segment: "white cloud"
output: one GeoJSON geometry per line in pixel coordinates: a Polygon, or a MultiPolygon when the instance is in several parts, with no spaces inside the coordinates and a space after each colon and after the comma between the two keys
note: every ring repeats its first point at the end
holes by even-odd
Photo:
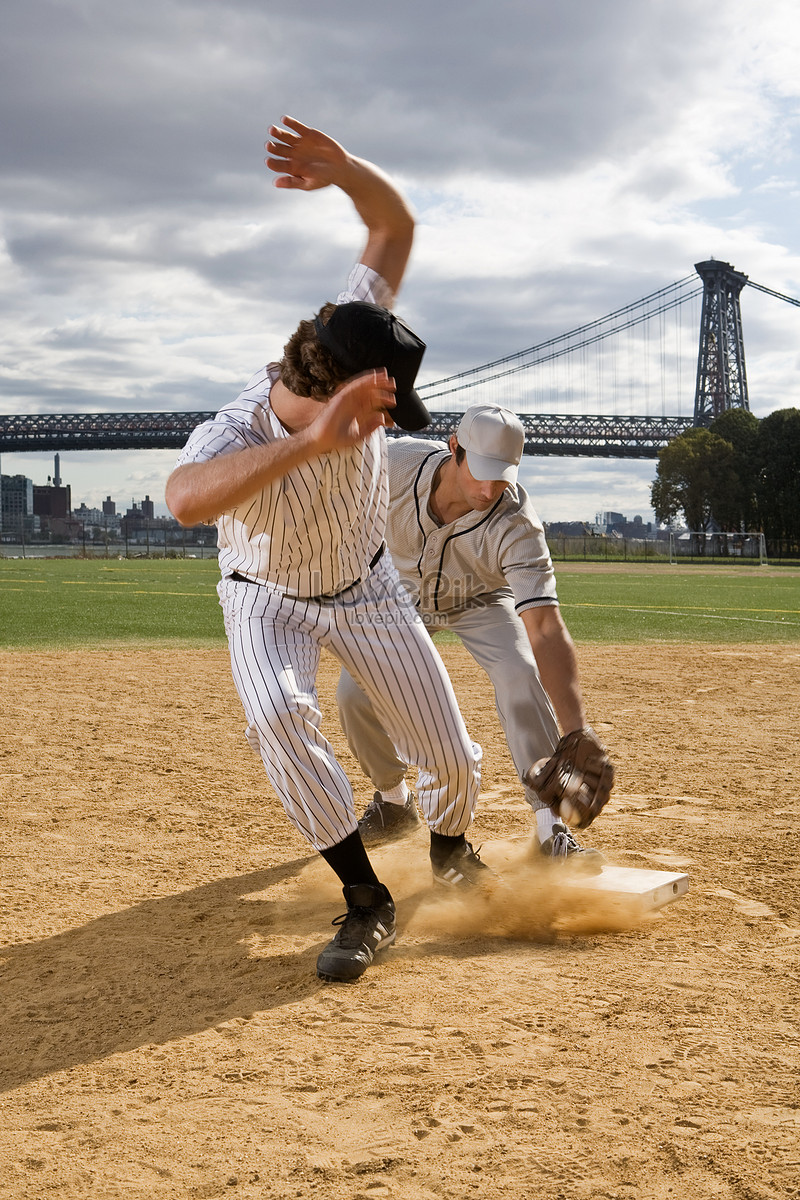
{"type": "Polygon", "coordinates": [[[656,470],[655,462],[608,460],[585,458],[524,458],[518,478],[530,495],[536,511],[543,521],[594,521],[597,513],[608,511],[621,512],[630,519],[639,514],[645,523],[656,520],[650,505],[650,489],[656,470]]]}

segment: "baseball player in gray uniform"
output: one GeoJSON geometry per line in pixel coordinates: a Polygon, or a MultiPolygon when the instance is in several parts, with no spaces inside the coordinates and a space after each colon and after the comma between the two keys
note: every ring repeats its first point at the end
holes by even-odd
{"type": "MultiPolygon", "coordinates": [[[[553,566],[541,524],[517,473],[524,445],[523,425],[512,412],[492,404],[475,404],[467,410],[448,444],[406,437],[392,438],[389,444],[390,504],[386,538],[401,579],[429,629],[451,628],[487,674],[494,688],[497,712],[519,777],[536,761],[550,757],[560,736],[587,725],[574,646],[559,610],[553,566]]],[[[340,718],[351,748],[377,791],[358,825],[367,844],[413,832],[419,821],[414,800],[405,783],[407,760],[356,680],[343,670],[337,691],[340,718]]],[[[543,856],[569,859],[584,870],[601,870],[603,860],[599,852],[582,848],[568,829],[527,785],[524,792],[536,816],[536,845],[543,856]]]]}
{"type": "Polygon", "coordinates": [[[356,979],[395,936],[395,905],[371,865],[358,830],[351,785],[322,731],[315,679],[322,647],[333,653],[358,683],[405,760],[419,767],[418,799],[430,831],[434,880],[466,888],[491,875],[465,838],[479,788],[480,749],[467,734],[448,676],[418,614],[403,592],[384,541],[389,496],[385,426],[392,419],[410,431],[424,427],[430,418],[412,386],[425,346],[390,310],[411,249],[414,221],[398,190],[374,165],[353,157],[329,136],[288,117],[269,131],[267,166],[277,173],[276,186],[308,190],[336,185],[351,199],[368,232],[366,246],[336,304],[326,304],[314,319],[301,322],[281,357],[257,373],[237,399],[193,431],[166,486],[167,505],[182,524],[217,522],[221,578],[218,588],[229,643],[234,681],[247,716],[247,741],[258,754],[290,820],[340,877],[347,906],[338,933],[318,957],[317,974],[328,980],[356,979]]]}

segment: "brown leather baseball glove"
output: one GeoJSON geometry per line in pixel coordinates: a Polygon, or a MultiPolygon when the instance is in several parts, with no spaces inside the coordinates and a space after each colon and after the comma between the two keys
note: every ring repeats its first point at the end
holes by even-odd
{"type": "Polygon", "coordinates": [[[587,727],[565,735],[558,743],[552,756],[535,763],[523,776],[524,782],[570,827],[580,829],[588,827],[608,802],[614,779],[614,769],[605,749],[591,728],[587,727]]]}

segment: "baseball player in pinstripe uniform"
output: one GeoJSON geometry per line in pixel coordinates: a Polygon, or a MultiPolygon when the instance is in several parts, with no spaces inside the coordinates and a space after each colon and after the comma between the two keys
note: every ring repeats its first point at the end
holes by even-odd
{"type": "MultiPolygon", "coordinates": [[[[540,521],[516,475],[525,442],[522,424],[513,413],[494,404],[475,404],[467,410],[449,444],[404,437],[391,439],[389,446],[390,503],[387,542],[402,580],[429,629],[449,628],[456,632],[493,684],[498,715],[520,777],[535,762],[550,757],[559,738],[559,721],[564,734],[586,726],[574,646],[559,611],[553,567],[540,521]]],[[[340,718],[351,748],[377,791],[359,824],[364,842],[372,844],[413,831],[419,823],[414,800],[405,783],[406,761],[355,680],[343,670],[337,691],[340,718]]],[[[603,858],[598,852],[585,849],[527,785],[524,792],[536,816],[537,849],[547,857],[568,858],[583,869],[601,870],[603,858]]]]}
{"type": "Polygon", "coordinates": [[[247,739],[260,758],[290,820],[340,877],[347,906],[337,935],[318,957],[317,970],[322,979],[341,980],[360,977],[378,950],[395,939],[395,907],[390,893],[374,872],[358,831],[351,786],[322,730],[315,680],[322,647],[332,652],[359,684],[404,758],[419,767],[418,799],[431,833],[433,878],[465,888],[491,875],[465,838],[479,788],[480,748],[470,740],[445,670],[418,614],[404,593],[384,542],[388,502],[385,425],[393,418],[405,429],[421,429],[430,419],[412,386],[425,346],[390,310],[410,253],[414,221],[400,193],[375,166],[352,156],[325,134],[288,117],[270,130],[266,161],[280,187],[308,190],[334,185],[350,197],[367,230],[366,246],[336,304],[325,304],[314,320],[302,321],[284,349],[283,358],[258,372],[238,398],[192,433],[167,484],[167,503],[180,523],[217,522],[221,579],[218,588],[230,649],[233,677],[247,717],[247,739]]]}

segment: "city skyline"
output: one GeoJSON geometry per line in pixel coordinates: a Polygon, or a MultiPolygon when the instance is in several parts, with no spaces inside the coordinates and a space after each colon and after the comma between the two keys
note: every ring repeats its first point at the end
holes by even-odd
{"type": "MultiPolygon", "coordinates": [[[[655,472],[655,462],[629,464],[620,460],[549,458],[524,456],[519,468],[519,480],[531,496],[540,519],[545,522],[574,521],[593,523],[597,513],[609,511],[622,512],[629,521],[638,515],[646,522],[655,523],[655,515],[649,505],[607,503],[603,494],[596,495],[587,489],[583,496],[579,513],[550,511],[543,513],[536,501],[536,493],[546,485],[548,469],[551,475],[570,469],[570,464],[578,463],[593,481],[602,480],[603,467],[619,470],[634,465],[655,472]]],[[[82,505],[89,509],[102,510],[103,501],[110,497],[119,508],[123,505],[127,508],[138,505],[146,498],[153,502],[155,518],[171,517],[163,497],[163,484],[167,476],[155,476],[161,490],[155,493],[140,489],[115,495],[113,485],[99,486],[86,496],[80,495],[68,475],[71,456],[69,452],[59,452],[59,463],[62,485],[71,487],[73,512],[82,505]]],[[[55,454],[42,452],[32,455],[6,453],[0,456],[0,473],[8,476],[25,475],[37,486],[42,486],[55,478],[55,454]],[[19,469],[23,461],[35,472],[19,469]]],[[[162,451],[97,452],[97,457],[110,458],[113,454],[165,456],[172,465],[179,451],[162,451]]]]}

